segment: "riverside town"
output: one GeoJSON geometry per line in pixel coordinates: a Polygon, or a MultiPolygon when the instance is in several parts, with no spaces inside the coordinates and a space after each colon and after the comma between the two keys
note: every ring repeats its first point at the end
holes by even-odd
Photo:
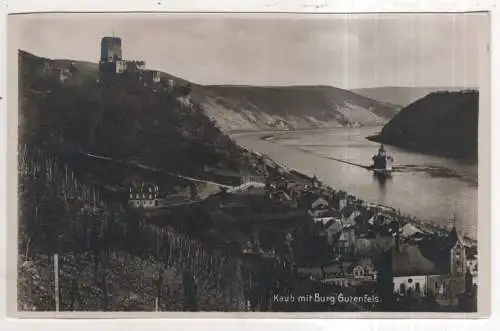
{"type": "MultiPolygon", "coordinates": [[[[415,144],[407,150],[385,137],[401,116],[411,116],[412,107],[422,107],[439,99],[448,100],[448,109],[469,104],[477,111],[477,90],[424,93],[416,104],[396,106],[342,89],[335,90],[327,102],[343,102],[343,106],[314,105],[306,109],[323,109],[312,115],[292,114],[304,98],[315,100],[334,87],[258,87],[201,85],[150,67],[153,60],[125,60],[126,54],[134,54],[134,36],[123,38],[108,32],[108,36],[100,34],[100,57],[92,61],[43,57],[27,47],[18,51],[19,75],[18,209],[18,311],[114,311],[327,312],[477,312],[478,258],[476,235],[460,226],[468,216],[456,210],[453,215],[424,219],[413,215],[432,211],[418,201],[431,186],[415,184],[395,198],[389,194],[392,187],[400,190],[405,180],[439,182],[440,187],[465,183],[458,170],[456,177],[430,167],[431,161],[422,166],[408,159],[417,152],[450,168],[455,156],[438,156],[436,149],[427,154],[415,144]],[[311,136],[341,131],[343,153],[319,151],[335,139],[311,140],[311,136]],[[357,136],[371,128],[382,129],[377,137],[357,136]],[[338,182],[357,181],[352,192],[338,182]],[[357,148],[364,153],[357,160],[349,148],[357,148]],[[286,106],[286,112],[272,114],[270,110],[286,106]],[[376,199],[372,187],[388,200],[376,199]],[[407,209],[403,199],[414,199],[407,209]],[[255,139],[252,146],[240,142],[255,139]]],[[[452,206],[439,208],[443,214],[452,206]]]]}

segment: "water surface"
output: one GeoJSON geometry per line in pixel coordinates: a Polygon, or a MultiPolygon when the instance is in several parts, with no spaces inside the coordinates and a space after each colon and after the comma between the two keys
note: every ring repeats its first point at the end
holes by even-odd
{"type": "Polygon", "coordinates": [[[390,206],[421,219],[451,226],[455,215],[458,227],[476,239],[478,193],[477,180],[478,170],[477,165],[466,164],[456,160],[412,152],[386,145],[386,149],[394,158],[394,173],[391,179],[383,182],[373,177],[373,173],[363,168],[338,161],[343,160],[366,166],[371,165],[371,157],[377,152],[379,144],[367,140],[366,137],[381,131],[377,126],[366,128],[344,128],[325,130],[310,130],[274,133],[265,132],[237,134],[233,136],[236,142],[253,150],[267,155],[279,162],[308,175],[316,174],[324,183],[338,189],[342,189],[354,194],[367,201],[375,202],[390,206]]]}

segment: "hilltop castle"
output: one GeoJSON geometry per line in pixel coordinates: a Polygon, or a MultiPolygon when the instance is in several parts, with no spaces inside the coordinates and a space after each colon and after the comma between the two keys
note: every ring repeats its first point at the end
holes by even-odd
{"type": "Polygon", "coordinates": [[[104,83],[113,81],[119,76],[128,74],[136,76],[140,81],[144,82],[145,85],[149,83],[160,83],[161,81],[160,72],[150,70],[146,70],[145,62],[143,61],[124,60],[122,54],[122,42],[121,38],[113,36],[112,37],[106,36],[101,39],[101,54],[99,64],[99,81],[104,83]]]}

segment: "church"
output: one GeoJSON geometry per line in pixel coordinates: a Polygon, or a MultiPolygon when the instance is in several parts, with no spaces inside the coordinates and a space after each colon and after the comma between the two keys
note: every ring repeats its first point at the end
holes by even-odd
{"type": "Polygon", "coordinates": [[[466,255],[464,242],[455,226],[446,236],[439,238],[430,238],[417,243],[403,243],[398,231],[395,237],[395,241],[392,249],[386,253],[391,255],[383,267],[382,273],[387,275],[392,281],[392,291],[397,300],[416,300],[431,297],[442,307],[451,307],[459,305],[459,299],[465,292],[465,282],[467,273],[466,264],[466,255]]]}

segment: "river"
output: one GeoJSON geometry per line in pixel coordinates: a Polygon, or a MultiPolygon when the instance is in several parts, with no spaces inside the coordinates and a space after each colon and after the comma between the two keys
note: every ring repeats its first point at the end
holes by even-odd
{"type": "Polygon", "coordinates": [[[343,128],[323,130],[303,130],[284,132],[250,132],[233,134],[232,138],[239,144],[259,153],[265,154],[288,167],[302,172],[308,175],[316,175],[324,183],[336,189],[344,190],[367,201],[379,203],[398,209],[404,213],[410,214],[422,220],[429,221],[450,227],[455,216],[457,228],[471,237],[476,239],[477,223],[478,188],[477,182],[478,170],[477,165],[464,164],[457,160],[411,152],[391,146],[386,146],[386,150],[394,157],[394,172],[392,178],[382,182],[369,171],[361,167],[344,163],[342,160],[366,166],[371,165],[371,157],[377,152],[379,144],[367,140],[366,137],[378,133],[381,127],[365,127],[361,128],[343,128]]]}

